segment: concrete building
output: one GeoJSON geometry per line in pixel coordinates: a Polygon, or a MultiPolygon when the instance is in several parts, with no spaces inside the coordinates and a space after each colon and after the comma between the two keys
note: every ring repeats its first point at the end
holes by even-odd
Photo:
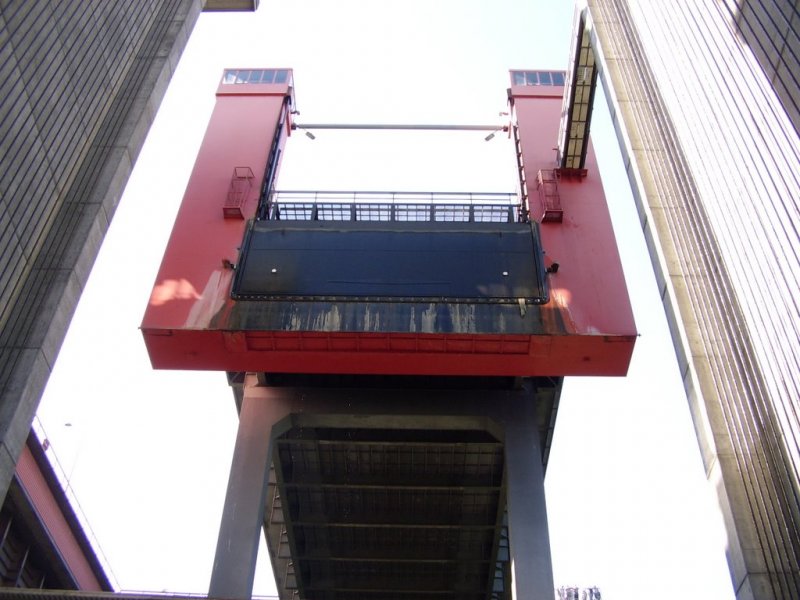
{"type": "Polygon", "coordinates": [[[63,486],[65,476],[54,468],[46,456],[48,439],[37,437],[37,433],[31,430],[17,465],[16,471],[0,508],[0,588],[59,590],[79,590],[85,592],[113,592],[113,585],[103,567],[63,486]]]}
{"type": "Polygon", "coordinates": [[[798,135],[800,13],[796,2],[769,0],[667,3],[590,0],[578,23],[572,83],[580,93],[586,73],[596,69],[605,88],[666,311],[709,482],[716,491],[728,534],[728,560],[737,598],[800,598],[800,405],[800,237],[800,139],[798,135]]]}
{"type": "Polygon", "coordinates": [[[0,2],[0,217],[0,459],[0,496],[8,490],[43,390],[81,292],[118,201],[172,73],[201,10],[254,10],[258,1],[144,0],[135,2],[70,3],[19,1],[0,2]]]}

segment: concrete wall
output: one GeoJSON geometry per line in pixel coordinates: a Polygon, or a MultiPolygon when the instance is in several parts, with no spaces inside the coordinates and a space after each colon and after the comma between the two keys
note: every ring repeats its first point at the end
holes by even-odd
{"type": "Polygon", "coordinates": [[[43,390],[81,292],[131,170],[182,51],[203,4],[202,0],[163,0],[75,2],[0,0],[0,157],[0,355],[0,493],[5,493],[43,390]]]}
{"type": "Polygon", "coordinates": [[[723,4],[739,38],[752,50],[765,74],[774,88],[793,124],[796,131],[800,134],[800,11],[796,2],[789,0],[724,0],[723,4]]]}
{"type": "Polygon", "coordinates": [[[797,398],[800,387],[800,366],[796,348],[800,323],[797,300],[800,274],[797,200],[800,196],[800,142],[767,77],[736,37],[721,3],[635,4],[621,0],[589,0],[594,45],[641,220],[661,291],[709,482],[714,486],[728,532],[728,561],[737,598],[796,598],[800,593],[800,517],[797,398]]]}

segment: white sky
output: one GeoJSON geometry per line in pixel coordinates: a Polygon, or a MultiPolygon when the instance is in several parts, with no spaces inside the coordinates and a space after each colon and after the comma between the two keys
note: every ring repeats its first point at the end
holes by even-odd
{"type": "MultiPolygon", "coordinates": [[[[74,320],[40,408],[39,416],[122,589],[206,593],[237,422],[232,396],[222,373],[152,372],[138,328],[171,226],[214,102],[214,91],[224,67],[293,67],[300,122],[503,123],[509,68],[566,69],[573,10],[570,1],[375,0],[263,2],[256,15],[202,14],[139,159],[74,320]]],[[[608,600],[695,598],[733,598],[724,557],[725,538],[710,487],[705,482],[688,411],[646,251],[607,114],[599,93],[593,131],[640,334],[628,378],[573,378],[566,380],[547,477],[548,508],[556,585],[598,585],[608,600]]],[[[315,142],[297,134],[289,140],[278,188],[287,189],[513,191],[516,185],[513,151],[503,135],[484,143],[484,133],[349,133],[318,131],[315,142]]],[[[269,560],[262,551],[255,593],[274,594],[269,560]]]]}

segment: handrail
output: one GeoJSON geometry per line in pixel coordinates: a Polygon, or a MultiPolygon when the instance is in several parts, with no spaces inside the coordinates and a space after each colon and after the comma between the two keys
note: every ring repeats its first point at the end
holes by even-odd
{"type": "Polygon", "coordinates": [[[331,190],[274,190],[272,194],[272,200],[278,202],[287,200],[291,197],[295,198],[306,197],[317,201],[323,196],[325,200],[336,201],[342,201],[346,198],[350,198],[354,201],[369,201],[371,197],[379,201],[386,201],[399,199],[405,202],[412,202],[416,200],[427,203],[434,200],[452,200],[461,203],[496,203],[508,206],[518,206],[520,196],[516,193],[494,192],[438,192],[428,191],[422,192],[406,191],[366,190],[351,191],[331,190]]]}
{"type": "Polygon", "coordinates": [[[79,501],[76,493],[71,483],[70,477],[65,471],[47,434],[43,424],[38,415],[34,415],[31,427],[37,440],[45,450],[45,455],[68,502],[93,550],[95,555],[111,585],[118,590],[120,586],[112,567],[79,501]]]}
{"type": "Polygon", "coordinates": [[[519,195],[512,193],[356,191],[283,190],[273,192],[270,197],[269,208],[266,218],[270,220],[313,221],[371,221],[392,222],[396,221],[439,222],[519,222],[521,214],[519,195]]]}

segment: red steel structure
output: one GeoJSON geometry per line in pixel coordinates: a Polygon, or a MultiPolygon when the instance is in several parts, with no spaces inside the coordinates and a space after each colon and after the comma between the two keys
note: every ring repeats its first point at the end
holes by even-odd
{"type": "Polygon", "coordinates": [[[510,204],[493,194],[347,193],[276,191],[275,182],[285,142],[294,125],[292,72],[285,69],[228,69],[144,317],[142,332],[155,368],[228,370],[241,418],[208,596],[246,600],[251,596],[259,534],[263,526],[281,600],[355,598],[370,600],[403,597],[464,600],[522,598],[540,600],[553,597],[543,480],[564,375],[625,375],[637,336],[609,214],[588,136],[588,115],[573,106],[567,126],[578,161],[563,165],[553,148],[559,137],[565,77],[561,72],[513,72],[509,94],[520,179],[520,200],[510,204]]]}
{"type": "MultiPolygon", "coordinates": [[[[530,85],[515,76],[508,96],[516,117],[515,134],[524,202],[515,223],[498,225],[485,234],[485,224],[400,224],[390,231],[400,243],[418,247],[450,227],[454,241],[463,232],[466,262],[489,261],[486,272],[508,274],[507,263],[540,278],[539,295],[497,282],[468,281],[467,289],[494,288],[501,292],[467,292],[465,297],[448,298],[449,293],[422,291],[409,299],[399,292],[384,293],[378,274],[363,277],[361,293],[327,288],[316,293],[296,290],[282,298],[286,286],[301,285],[304,274],[277,267],[260,274],[266,290],[246,297],[232,292],[238,274],[247,288],[246,255],[266,239],[264,249],[248,266],[288,252],[282,242],[299,244],[297,253],[309,252],[308,243],[328,231],[331,248],[316,248],[314,257],[329,255],[345,238],[367,244],[376,239],[374,230],[387,231],[387,225],[339,225],[333,230],[307,223],[305,233],[285,222],[270,220],[269,201],[285,142],[292,129],[293,88],[291,70],[228,70],[217,91],[217,103],[196,162],[143,320],[142,333],[155,368],[294,373],[329,373],[403,375],[561,376],[566,375],[625,375],[635,341],[635,327],[606,202],[593,153],[589,149],[584,169],[559,169],[553,147],[558,136],[564,81],[530,85]],[[268,280],[271,275],[289,277],[279,294],[268,280]],[[535,241],[521,263],[512,263],[529,242],[532,235],[535,241]],[[419,319],[419,313],[435,310],[439,318],[433,322],[419,319]],[[524,238],[524,245],[510,249],[503,240],[524,238]],[[382,311],[382,325],[376,326],[367,313],[382,311]],[[270,229],[258,239],[258,227],[270,229]],[[354,318],[342,318],[350,310],[354,318]]],[[[432,255],[414,249],[404,260],[426,266],[432,255]]],[[[420,290],[426,282],[408,280],[409,287],[420,290]]],[[[312,259],[294,268],[315,268],[312,259]]],[[[441,278],[446,266],[430,277],[441,278]]]]}

